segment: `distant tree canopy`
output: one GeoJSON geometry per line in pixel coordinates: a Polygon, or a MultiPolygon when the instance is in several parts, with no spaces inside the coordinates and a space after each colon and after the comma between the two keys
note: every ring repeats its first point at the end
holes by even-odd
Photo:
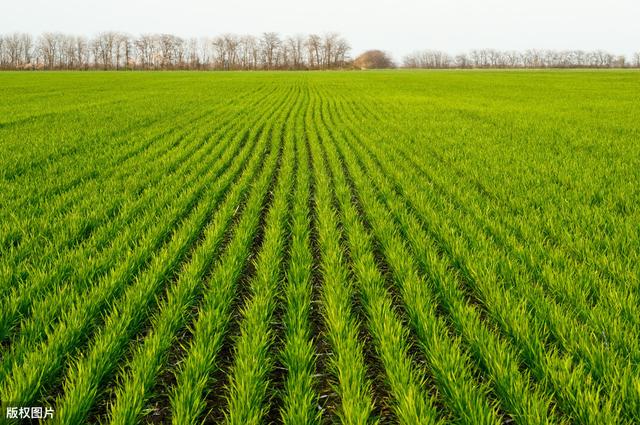
{"type": "MultiPolygon", "coordinates": [[[[118,32],[103,32],[91,38],[60,33],[45,33],[35,38],[27,33],[0,34],[0,69],[11,70],[49,69],[54,70],[87,70],[92,69],[113,70],[319,70],[352,68],[361,69],[382,69],[396,67],[389,54],[379,50],[367,50],[351,62],[350,54],[351,46],[345,38],[336,33],[282,36],[274,32],[266,32],[259,36],[228,33],[212,37],[186,39],[170,34],[144,34],[136,36],[118,32]]],[[[592,51],[571,50],[561,51],[549,50],[503,51],[492,49],[480,49],[453,56],[446,52],[435,50],[420,51],[404,57],[402,66],[406,68],[607,68],[640,67],[640,51],[629,58],[600,50],[592,51]]]]}
{"type": "Polygon", "coordinates": [[[356,58],[353,62],[353,67],[360,69],[382,69],[393,68],[396,66],[390,56],[386,53],[380,50],[370,50],[363,53],[356,58]]]}

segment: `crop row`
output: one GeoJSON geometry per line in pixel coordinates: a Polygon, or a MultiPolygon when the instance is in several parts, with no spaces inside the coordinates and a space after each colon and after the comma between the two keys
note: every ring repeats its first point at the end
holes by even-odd
{"type": "Polygon", "coordinates": [[[637,217],[631,161],[617,158],[637,125],[622,113],[617,121],[605,111],[614,101],[585,105],[560,73],[375,73],[211,75],[80,75],[74,85],[64,75],[44,75],[58,90],[41,86],[41,97],[26,94],[23,111],[13,111],[0,121],[0,150],[10,159],[1,173],[0,276],[0,400],[7,406],[54,406],[56,424],[113,423],[344,424],[500,424],[631,424],[640,422],[640,340],[637,217]],[[105,77],[129,87],[131,93],[110,89],[105,77]],[[599,168],[603,161],[594,152],[610,159],[613,176],[599,168]],[[555,99],[552,87],[561,87],[568,99],[555,99]],[[528,77],[545,90],[531,92],[528,77]],[[602,122],[592,121],[592,110],[601,111],[602,122]],[[553,122],[544,104],[556,109],[553,122]],[[595,138],[620,144],[608,147],[595,138]],[[506,91],[522,85],[517,95],[506,91]]]}

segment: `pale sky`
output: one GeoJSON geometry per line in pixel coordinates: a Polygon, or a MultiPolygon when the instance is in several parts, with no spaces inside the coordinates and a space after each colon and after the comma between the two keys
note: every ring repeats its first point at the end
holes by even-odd
{"type": "Polygon", "coordinates": [[[225,32],[259,34],[265,31],[275,31],[282,34],[339,32],[351,42],[354,55],[371,48],[386,50],[399,59],[405,54],[421,49],[441,49],[454,54],[476,48],[517,49],[539,48],[560,49],[604,49],[613,53],[628,54],[640,50],[640,0],[353,0],[244,0],[238,1],[190,0],[0,0],[0,33],[19,31],[37,34],[48,30],[89,36],[105,30],[125,31],[134,34],[153,32],[167,32],[184,37],[217,35],[225,32]]]}

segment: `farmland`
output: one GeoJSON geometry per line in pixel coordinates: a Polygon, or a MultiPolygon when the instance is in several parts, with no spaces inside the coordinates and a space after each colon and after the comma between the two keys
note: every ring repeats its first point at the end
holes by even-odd
{"type": "Polygon", "coordinates": [[[489,424],[640,424],[640,74],[632,71],[460,71],[442,72],[377,72],[117,73],[1,73],[0,80],[0,398],[4,412],[7,407],[44,406],[56,411],[49,423],[299,424],[438,423],[489,424]]]}

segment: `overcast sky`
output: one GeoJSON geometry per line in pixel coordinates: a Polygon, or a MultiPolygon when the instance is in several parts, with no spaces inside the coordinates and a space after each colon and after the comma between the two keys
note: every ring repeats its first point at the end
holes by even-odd
{"type": "Polygon", "coordinates": [[[80,0],[0,0],[0,33],[22,31],[37,34],[46,31],[91,35],[104,30],[117,30],[136,34],[150,32],[167,32],[186,37],[212,35],[226,32],[259,34],[264,31],[276,31],[282,34],[340,32],[351,42],[354,54],[372,48],[387,50],[397,58],[418,49],[440,49],[455,53],[475,48],[522,49],[533,48],[574,49],[605,49],[614,53],[629,54],[640,49],[640,0],[320,0],[316,1],[294,0],[80,0]]]}

